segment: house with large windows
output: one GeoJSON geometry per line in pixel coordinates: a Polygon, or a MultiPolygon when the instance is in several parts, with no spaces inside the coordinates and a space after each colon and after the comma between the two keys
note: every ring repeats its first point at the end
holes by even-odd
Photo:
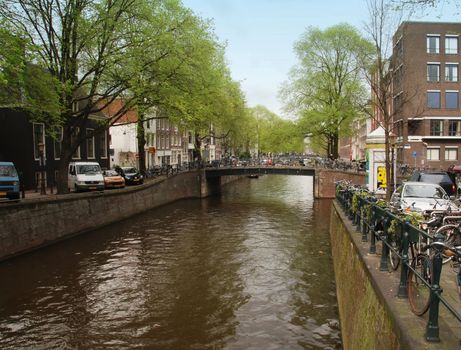
{"type": "MultiPolygon", "coordinates": [[[[62,136],[62,130],[58,131],[56,136],[52,137],[49,129],[45,123],[35,121],[27,112],[6,108],[0,110],[0,154],[0,161],[13,161],[20,175],[25,189],[38,189],[43,174],[45,183],[49,186],[55,185],[58,175],[58,164],[60,160],[62,136]]],[[[91,115],[85,126],[88,137],[78,148],[71,159],[78,161],[97,161],[103,167],[109,167],[108,148],[108,137],[107,130],[94,134],[94,130],[98,128],[102,115],[91,115]]]]}
{"type": "Polygon", "coordinates": [[[393,96],[392,107],[394,111],[394,129],[397,136],[396,143],[398,161],[404,164],[432,169],[447,169],[450,164],[460,164],[461,128],[461,123],[459,67],[461,60],[459,49],[459,36],[461,32],[461,23],[407,22],[403,22],[393,36],[393,96]]]}

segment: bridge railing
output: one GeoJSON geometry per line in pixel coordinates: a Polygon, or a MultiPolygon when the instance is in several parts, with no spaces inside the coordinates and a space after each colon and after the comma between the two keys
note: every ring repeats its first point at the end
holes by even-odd
{"type": "MultiPolygon", "coordinates": [[[[369,242],[369,254],[377,254],[377,241],[381,241],[381,248],[380,271],[389,272],[390,253],[399,260],[400,272],[398,294],[398,298],[408,298],[408,277],[410,269],[422,282],[425,278],[411,265],[412,259],[416,258],[414,250],[421,242],[443,241],[443,236],[431,235],[417,227],[410,216],[404,218],[392,212],[385,201],[378,199],[359,186],[352,186],[339,183],[336,186],[336,198],[347,216],[352,222],[360,233],[362,242],[369,242]]],[[[461,316],[454,306],[443,296],[440,281],[442,269],[442,260],[439,254],[433,254],[432,259],[432,274],[430,283],[426,287],[430,288],[430,298],[429,315],[425,333],[426,340],[430,342],[439,342],[439,304],[442,303],[457,320],[461,323],[461,316]]]]}

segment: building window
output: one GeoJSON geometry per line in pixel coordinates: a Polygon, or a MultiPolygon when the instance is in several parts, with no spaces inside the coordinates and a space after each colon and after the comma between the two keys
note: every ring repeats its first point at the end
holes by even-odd
{"type": "Polygon", "coordinates": [[[94,159],[95,157],[95,145],[94,130],[92,129],[87,129],[87,158],[90,159],[94,159]]]}
{"type": "Polygon", "coordinates": [[[458,109],[459,94],[458,91],[446,91],[445,94],[445,105],[446,109],[458,109]]]}
{"type": "Polygon", "coordinates": [[[458,149],[456,148],[447,148],[446,146],[445,151],[445,160],[448,161],[456,161],[458,158],[458,149]]]}
{"type": "Polygon", "coordinates": [[[428,35],[427,38],[427,53],[436,54],[438,54],[440,51],[440,35],[428,35]]]}
{"type": "Polygon", "coordinates": [[[446,63],[445,66],[445,81],[450,82],[457,82],[458,80],[458,64],[456,63],[446,63]]]}
{"type": "MultiPolygon", "coordinates": [[[[41,143],[45,145],[45,129],[44,124],[40,123],[33,123],[33,129],[34,155],[34,159],[36,160],[40,160],[39,145],[41,143]]],[[[44,154],[46,154],[45,147],[44,149],[44,154]]]]}
{"type": "Polygon", "coordinates": [[[57,137],[54,141],[54,159],[59,161],[61,152],[61,147],[63,135],[63,128],[61,127],[56,137],[57,137]]]}
{"type": "Polygon", "coordinates": [[[445,39],[445,53],[448,54],[457,54],[458,52],[458,37],[456,36],[446,36],[445,39]]]}
{"type": "Polygon", "coordinates": [[[461,121],[457,120],[450,120],[449,123],[448,135],[451,136],[461,136],[461,121]]]}
{"type": "MultiPolygon", "coordinates": [[[[73,145],[77,142],[78,132],[79,134],[79,129],[78,127],[76,128],[72,128],[71,139],[71,145],[73,145]]],[[[80,146],[78,146],[78,147],[75,151],[72,156],[73,159],[80,159],[80,146]]]]}
{"type": "Polygon", "coordinates": [[[427,107],[430,108],[436,109],[440,109],[440,91],[427,91],[427,107]]]}
{"type": "Polygon", "coordinates": [[[103,131],[100,135],[99,139],[100,143],[99,147],[100,153],[100,158],[102,159],[106,159],[107,157],[107,136],[106,131],[103,131]]]}
{"type": "Polygon", "coordinates": [[[427,148],[427,160],[430,161],[438,161],[440,158],[440,149],[438,148],[427,148]]]}
{"type": "Polygon", "coordinates": [[[431,120],[430,123],[430,136],[442,136],[443,134],[443,120],[431,120]]]}
{"type": "Polygon", "coordinates": [[[427,81],[433,82],[437,82],[440,81],[440,63],[428,63],[427,66],[427,81]]]}

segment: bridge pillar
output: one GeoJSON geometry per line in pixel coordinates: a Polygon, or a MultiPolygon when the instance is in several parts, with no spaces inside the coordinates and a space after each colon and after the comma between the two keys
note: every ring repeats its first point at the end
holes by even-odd
{"type": "Polygon", "coordinates": [[[200,171],[200,192],[201,198],[204,198],[209,196],[212,195],[220,193],[221,189],[221,177],[217,177],[207,178],[206,175],[205,170],[201,170],[203,171],[200,171]]]}
{"type": "Polygon", "coordinates": [[[365,177],[364,173],[360,173],[356,172],[346,171],[331,169],[316,169],[314,179],[314,198],[335,198],[336,193],[335,182],[342,180],[346,180],[350,181],[354,184],[361,185],[365,185],[365,177]]]}

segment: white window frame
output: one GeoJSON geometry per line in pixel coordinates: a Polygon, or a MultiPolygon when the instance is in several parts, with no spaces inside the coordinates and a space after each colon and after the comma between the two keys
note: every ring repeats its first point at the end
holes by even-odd
{"type": "Polygon", "coordinates": [[[459,64],[456,62],[446,62],[445,65],[445,81],[448,82],[458,82],[459,70],[459,64]],[[456,69],[456,74],[453,74],[454,79],[453,80],[449,80],[449,68],[452,67],[456,69]]]}
{"type": "Polygon", "coordinates": [[[44,146],[43,153],[46,160],[46,152],[45,133],[45,127],[44,123],[32,123],[33,125],[33,138],[34,156],[34,160],[40,160],[40,156],[38,148],[38,143],[43,143],[44,146]],[[42,131],[41,140],[36,141],[36,133],[35,131],[36,125],[40,125],[42,127],[42,131]]]}
{"type": "MultiPolygon", "coordinates": [[[[80,145],[78,147],[74,153],[72,155],[72,159],[81,159],[80,145]]],[[[75,133],[76,136],[75,137],[77,136],[79,132],[79,128],[77,127],[72,129],[71,135],[74,135],[74,130],[76,130],[75,133]]],[[[71,136],[71,145],[72,143],[72,137],[74,136],[71,136]]]]}
{"type": "Polygon", "coordinates": [[[439,54],[440,52],[440,34],[427,34],[427,39],[426,41],[427,45],[427,50],[426,50],[428,54],[439,54]],[[435,52],[430,52],[430,44],[429,46],[430,40],[431,38],[435,38],[438,39],[436,43],[435,52]]]}
{"type": "Polygon", "coordinates": [[[440,80],[440,73],[441,71],[440,66],[440,62],[428,62],[427,65],[427,81],[430,82],[439,82],[440,80]],[[437,69],[437,75],[436,80],[431,80],[430,78],[429,69],[430,65],[432,67],[436,67],[437,69]]]}
{"type": "Polygon", "coordinates": [[[440,161],[440,147],[428,147],[427,150],[427,157],[426,157],[428,161],[440,161]],[[433,155],[435,156],[433,159],[433,155]],[[434,155],[433,153],[434,151],[434,155]],[[436,151],[438,152],[435,152],[436,151]]]}
{"type": "Polygon", "coordinates": [[[90,159],[95,159],[95,144],[94,129],[88,128],[86,129],[87,133],[86,145],[87,147],[87,158],[90,159]],[[93,153],[91,157],[89,151],[89,146],[88,148],[90,142],[92,143],[92,147],[93,153]],[[91,132],[93,132],[93,136],[89,138],[88,139],[88,134],[91,132]]]}
{"type": "Polygon", "coordinates": [[[458,159],[458,148],[457,146],[451,147],[453,146],[446,146],[445,149],[445,160],[448,161],[457,161],[458,159]],[[455,151],[455,156],[454,158],[450,158],[449,154],[453,152],[451,151],[455,151]]]}
{"type": "Polygon", "coordinates": [[[100,142],[99,146],[100,156],[101,159],[107,159],[108,157],[107,135],[107,130],[103,130],[105,131],[101,132],[99,140],[100,142]],[[104,148],[101,147],[102,144],[104,144],[104,148]]]}
{"type": "Polygon", "coordinates": [[[454,54],[458,54],[459,48],[459,42],[458,35],[452,35],[446,34],[445,37],[445,54],[453,55],[454,54]],[[450,51],[454,50],[452,51],[454,52],[448,52],[448,46],[450,46],[446,44],[451,40],[449,39],[455,39],[456,47],[456,50],[452,49],[450,51]]]}

